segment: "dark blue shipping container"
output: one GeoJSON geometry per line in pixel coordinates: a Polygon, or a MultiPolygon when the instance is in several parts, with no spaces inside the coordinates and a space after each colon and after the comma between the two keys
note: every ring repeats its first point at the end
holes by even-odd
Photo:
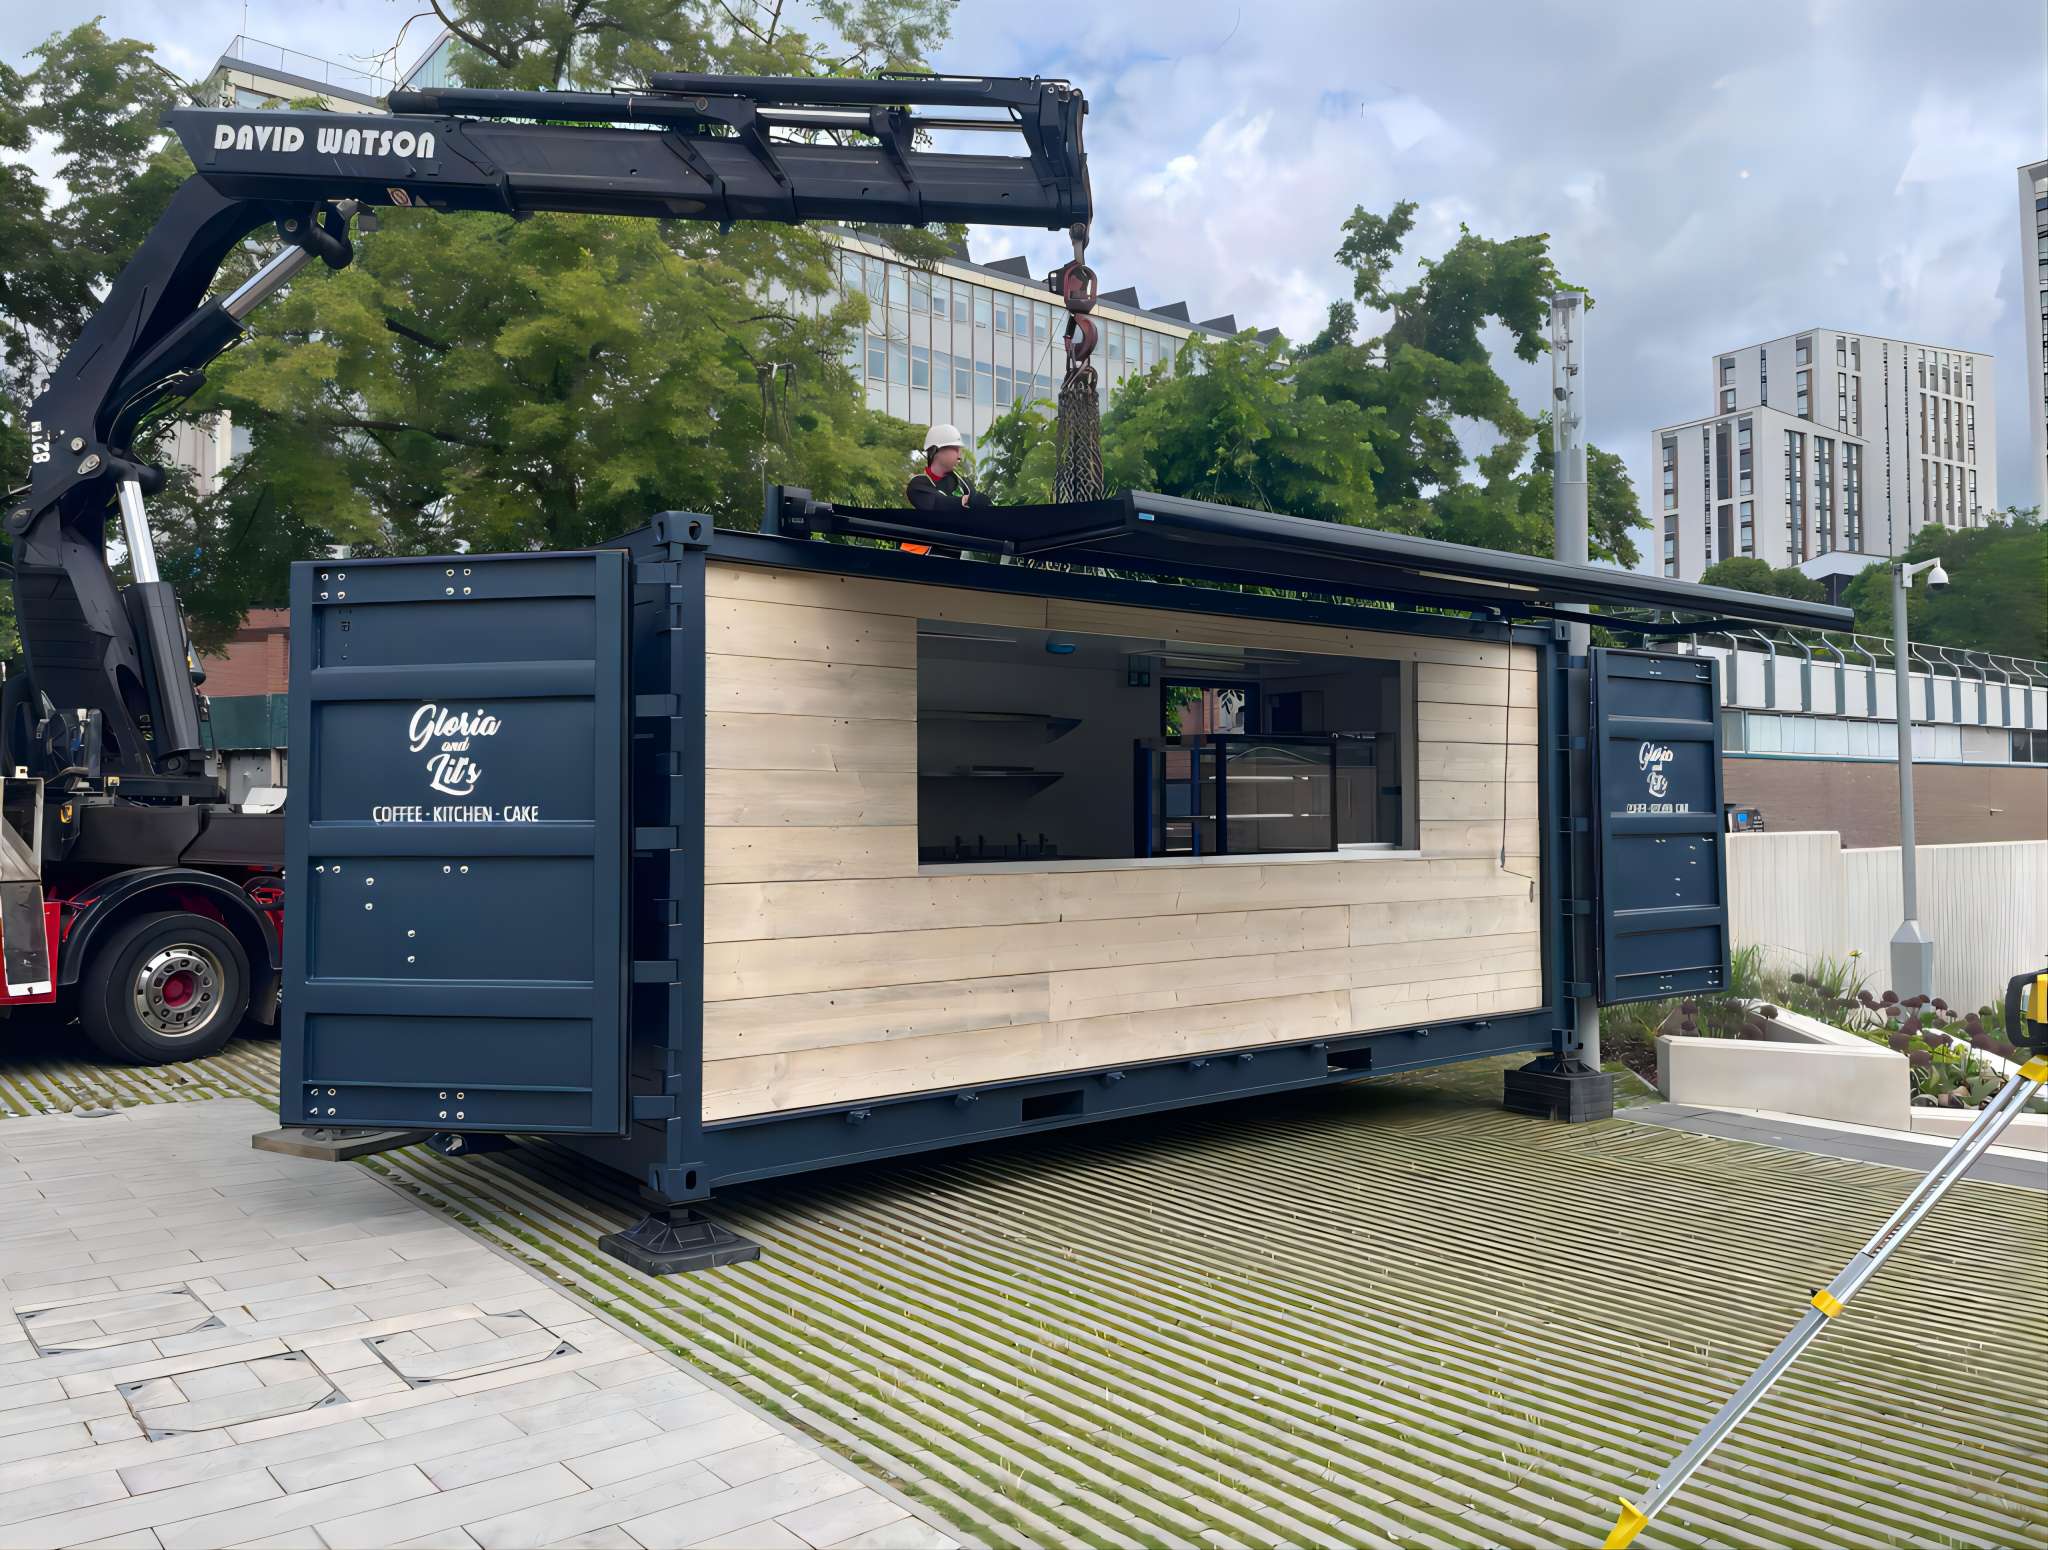
{"type": "Polygon", "coordinates": [[[1635,1000],[1725,984],[1728,944],[1720,811],[1716,664],[1705,659],[1613,650],[1568,657],[1561,622],[1451,611],[1173,584],[1200,567],[1162,564],[1160,578],[980,563],[776,534],[715,533],[703,518],[669,512],[615,547],[581,552],[300,564],[294,570],[282,1116],[286,1124],[549,1135],[641,1181],[651,1218],[608,1246],[652,1269],[725,1262],[749,1252],[686,1210],[725,1184],[1011,1134],[1522,1050],[1568,1057],[1574,995],[1635,1000]],[[843,577],[1511,644],[1535,653],[1542,969],[1541,1009],[1116,1065],[706,1122],[703,1101],[706,565],[718,560],[843,577]]]}

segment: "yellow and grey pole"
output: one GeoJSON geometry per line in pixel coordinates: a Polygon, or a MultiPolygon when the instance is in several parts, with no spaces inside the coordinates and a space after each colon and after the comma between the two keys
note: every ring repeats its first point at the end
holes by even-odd
{"type": "MultiPolygon", "coordinates": [[[[1658,1478],[1639,1506],[1624,1499],[1618,1520],[1604,1542],[1605,1550],[1621,1550],[1633,1541],[1764,1396],[1925,1215],[1999,1137],[2030,1099],[2048,1083],[2048,1053],[2034,1053],[1930,1170],[1872,1239],[1826,1287],[1812,1294],[1810,1311],[1658,1478]]],[[[2036,1036],[2027,1041],[2035,1051],[2048,1044],[2048,972],[2034,977],[2020,1014],[2036,1036]]],[[[2018,1007],[2019,997],[2008,995],[2008,1007],[2018,1007]]]]}

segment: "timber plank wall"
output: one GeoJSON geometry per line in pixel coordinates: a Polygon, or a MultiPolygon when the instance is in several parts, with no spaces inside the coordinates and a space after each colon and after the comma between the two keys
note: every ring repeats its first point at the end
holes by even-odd
{"type": "Polygon", "coordinates": [[[1540,957],[1535,652],[1526,647],[911,585],[713,561],[707,568],[704,1119],[713,1120],[1539,1007],[1544,1003],[1540,957]],[[919,869],[917,820],[917,623],[921,619],[1361,656],[1401,663],[1414,698],[1415,853],[1330,857],[919,869]]]}

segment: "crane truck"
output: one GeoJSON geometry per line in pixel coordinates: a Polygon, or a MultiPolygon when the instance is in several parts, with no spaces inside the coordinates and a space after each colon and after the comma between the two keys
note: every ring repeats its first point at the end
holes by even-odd
{"type": "Polygon", "coordinates": [[[165,476],[135,445],[145,417],[197,390],[207,364],[244,334],[251,312],[311,262],[343,268],[376,210],[558,212],[723,222],[989,223],[1070,231],[1079,267],[1092,208],[1082,136],[1083,94],[1062,80],[978,77],[784,78],[655,73],[644,91],[544,92],[466,88],[392,92],[385,115],[180,107],[164,118],[195,166],[30,407],[31,478],[4,501],[21,656],[0,705],[0,1008],[56,1007],[112,1059],[166,1063],[214,1052],[246,1021],[275,1021],[286,893],[282,815],[231,805],[207,761],[204,702],[174,584],[160,577],[146,503],[165,476]],[[284,246],[232,289],[217,284],[224,262],[267,225],[284,246]],[[995,154],[935,148],[963,132],[1004,136],[995,154]],[[116,518],[132,579],[121,586],[108,558],[116,518]]]}

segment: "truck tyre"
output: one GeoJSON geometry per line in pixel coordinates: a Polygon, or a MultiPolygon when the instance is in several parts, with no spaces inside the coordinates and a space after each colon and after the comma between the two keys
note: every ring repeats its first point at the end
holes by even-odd
{"type": "Polygon", "coordinates": [[[225,1045],[246,1015],[250,974],[244,950],[228,928],[207,916],[181,911],[147,914],[118,925],[85,965],[79,981],[79,1021],[93,1044],[109,1058],[136,1064],[166,1064],[213,1054],[225,1045]]]}

